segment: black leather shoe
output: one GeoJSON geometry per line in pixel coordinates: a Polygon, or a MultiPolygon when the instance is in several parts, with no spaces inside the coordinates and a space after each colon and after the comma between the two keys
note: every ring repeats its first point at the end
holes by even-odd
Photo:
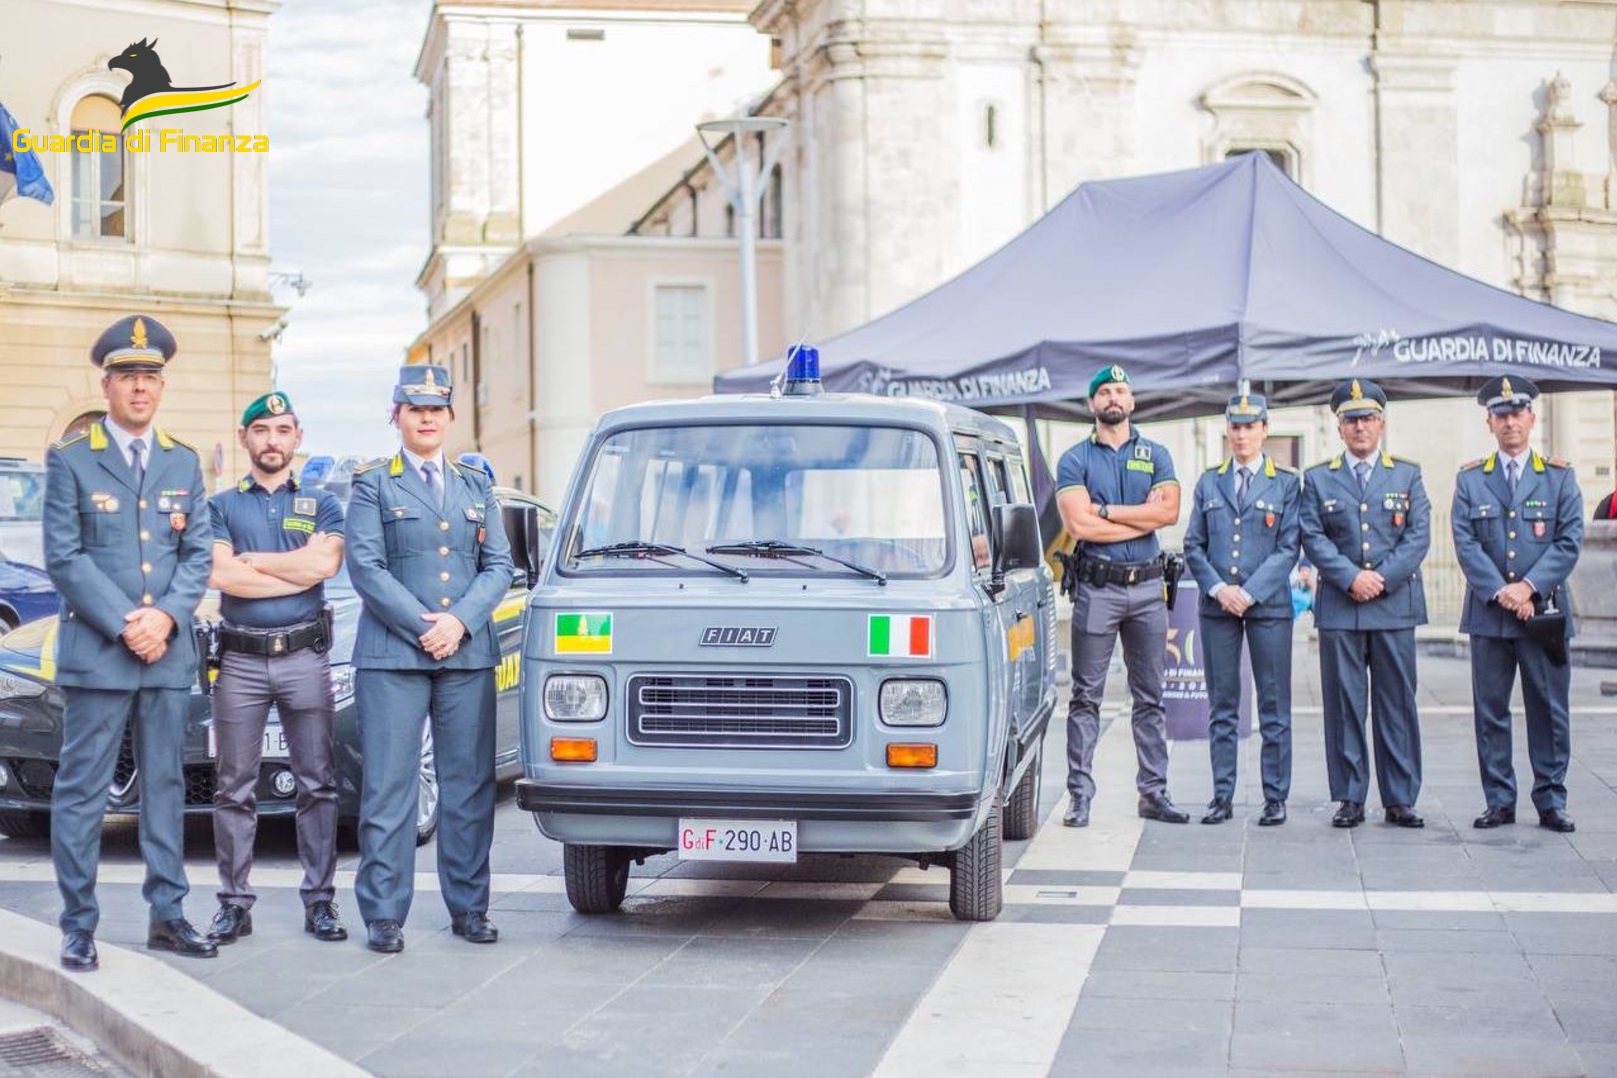
{"type": "Polygon", "coordinates": [[[1570,833],[1576,831],[1576,826],[1573,820],[1561,809],[1549,809],[1539,811],[1539,826],[1561,833],[1570,833]]]}
{"type": "Polygon", "coordinates": [[[1425,824],[1424,819],[1409,806],[1387,806],[1384,810],[1384,818],[1387,824],[1408,828],[1423,828],[1425,824]]]}
{"type": "Polygon", "coordinates": [[[1332,820],[1332,826],[1339,828],[1354,828],[1365,821],[1364,807],[1362,803],[1353,801],[1342,801],[1332,820]]]}
{"type": "Polygon", "coordinates": [[[1074,797],[1062,818],[1063,825],[1069,827],[1088,827],[1090,817],[1090,802],[1088,797],[1074,797]]]}
{"type": "Polygon", "coordinates": [[[1201,818],[1201,824],[1217,824],[1233,819],[1233,807],[1231,799],[1214,797],[1208,804],[1207,811],[1201,818]]]}
{"type": "Polygon", "coordinates": [[[217,957],[218,947],[215,942],[196,930],[190,923],[182,918],[177,918],[150,925],[147,944],[149,949],[169,951],[182,957],[207,958],[217,957]]]}
{"type": "Polygon", "coordinates": [[[404,940],[401,921],[385,919],[367,923],[367,948],[382,953],[400,953],[404,948],[404,940]]]}
{"type": "Polygon", "coordinates": [[[490,944],[498,940],[498,930],[484,913],[472,912],[466,914],[452,917],[451,928],[454,935],[464,937],[469,943],[490,944]]]}
{"type": "Polygon", "coordinates": [[[1473,820],[1473,827],[1477,829],[1491,829],[1516,822],[1516,814],[1514,806],[1490,806],[1485,809],[1484,813],[1473,820]]]}
{"type": "Polygon", "coordinates": [[[250,912],[246,907],[233,903],[222,903],[212,920],[207,931],[207,938],[219,945],[226,945],[235,942],[238,938],[252,935],[252,922],[250,912]]]}
{"type": "Polygon", "coordinates": [[[347,930],[340,920],[335,904],[330,901],[318,901],[306,907],[304,931],[315,935],[317,939],[324,941],[339,941],[348,939],[347,930]]]}
{"type": "Polygon", "coordinates": [[[1172,802],[1165,790],[1152,794],[1142,795],[1138,804],[1138,814],[1141,818],[1157,820],[1163,822],[1182,824],[1189,822],[1189,814],[1177,808],[1172,802]]]}
{"type": "Polygon", "coordinates": [[[84,930],[72,930],[65,933],[60,954],[60,963],[64,969],[76,972],[92,971],[98,969],[98,955],[92,932],[84,930]]]}
{"type": "Polygon", "coordinates": [[[1283,825],[1287,819],[1287,813],[1285,801],[1269,799],[1265,801],[1264,808],[1257,824],[1265,827],[1283,825]]]}

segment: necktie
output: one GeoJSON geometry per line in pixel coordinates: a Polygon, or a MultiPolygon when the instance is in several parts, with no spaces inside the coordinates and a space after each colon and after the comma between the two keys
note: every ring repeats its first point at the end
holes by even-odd
{"type": "Polygon", "coordinates": [[[1515,460],[1511,460],[1507,462],[1506,471],[1506,477],[1509,488],[1513,494],[1516,490],[1519,477],[1519,462],[1515,460]]]}
{"type": "Polygon", "coordinates": [[[422,472],[423,478],[436,503],[441,507],[443,499],[443,490],[436,463],[431,460],[422,464],[422,472]]]}
{"type": "Polygon", "coordinates": [[[1367,488],[1371,467],[1368,462],[1360,461],[1354,465],[1354,470],[1359,482],[1362,491],[1367,488]]]}
{"type": "Polygon", "coordinates": [[[1250,491],[1251,473],[1246,467],[1237,467],[1237,501],[1239,505],[1245,505],[1250,491]]]}
{"type": "Polygon", "coordinates": [[[143,438],[135,438],[130,444],[131,468],[137,489],[143,486],[145,467],[143,456],[145,446],[143,438]]]}

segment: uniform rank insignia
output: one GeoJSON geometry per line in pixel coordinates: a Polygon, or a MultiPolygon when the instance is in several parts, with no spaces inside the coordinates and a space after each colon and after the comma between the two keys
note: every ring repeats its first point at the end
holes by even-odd
{"type": "Polygon", "coordinates": [[[182,531],[186,528],[187,516],[186,512],[177,511],[170,513],[170,518],[171,528],[175,531],[182,531]]]}
{"type": "Polygon", "coordinates": [[[468,521],[476,522],[479,518],[477,511],[469,506],[464,509],[465,516],[468,521]]]}
{"type": "Polygon", "coordinates": [[[1134,458],[1138,460],[1149,461],[1152,459],[1152,447],[1148,444],[1139,444],[1134,447],[1133,454],[1134,458]]]}
{"type": "Polygon", "coordinates": [[[294,513],[301,516],[315,516],[317,512],[317,503],[315,498],[311,497],[294,497],[293,509],[294,513]]]}

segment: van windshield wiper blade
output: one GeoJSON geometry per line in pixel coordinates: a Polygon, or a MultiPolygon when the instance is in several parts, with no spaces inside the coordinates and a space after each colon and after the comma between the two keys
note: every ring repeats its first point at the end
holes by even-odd
{"type": "Polygon", "coordinates": [[[818,557],[840,565],[883,586],[888,582],[885,573],[826,552],[818,548],[777,540],[754,540],[743,542],[715,545],[705,548],[709,554],[748,555],[761,557],[784,558],[807,556],[818,557]]]}
{"type": "Polygon", "coordinates": [[[743,570],[686,550],[682,547],[659,543],[640,541],[629,541],[588,548],[573,555],[575,559],[591,558],[630,557],[642,559],[671,555],[681,555],[735,577],[745,584],[750,578],[750,574],[743,570]]]}

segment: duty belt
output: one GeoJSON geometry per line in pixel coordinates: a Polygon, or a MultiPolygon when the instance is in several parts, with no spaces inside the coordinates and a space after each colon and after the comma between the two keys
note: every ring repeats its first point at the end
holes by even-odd
{"type": "Polygon", "coordinates": [[[222,624],[218,630],[219,645],[222,651],[231,651],[254,655],[273,656],[285,655],[311,646],[322,652],[329,647],[323,620],[317,620],[281,629],[259,629],[222,624]]]}
{"type": "Polygon", "coordinates": [[[1137,562],[1124,562],[1095,558],[1080,558],[1076,575],[1079,581],[1099,586],[1111,584],[1128,585],[1162,578],[1165,570],[1161,557],[1147,561],[1137,562]]]}

